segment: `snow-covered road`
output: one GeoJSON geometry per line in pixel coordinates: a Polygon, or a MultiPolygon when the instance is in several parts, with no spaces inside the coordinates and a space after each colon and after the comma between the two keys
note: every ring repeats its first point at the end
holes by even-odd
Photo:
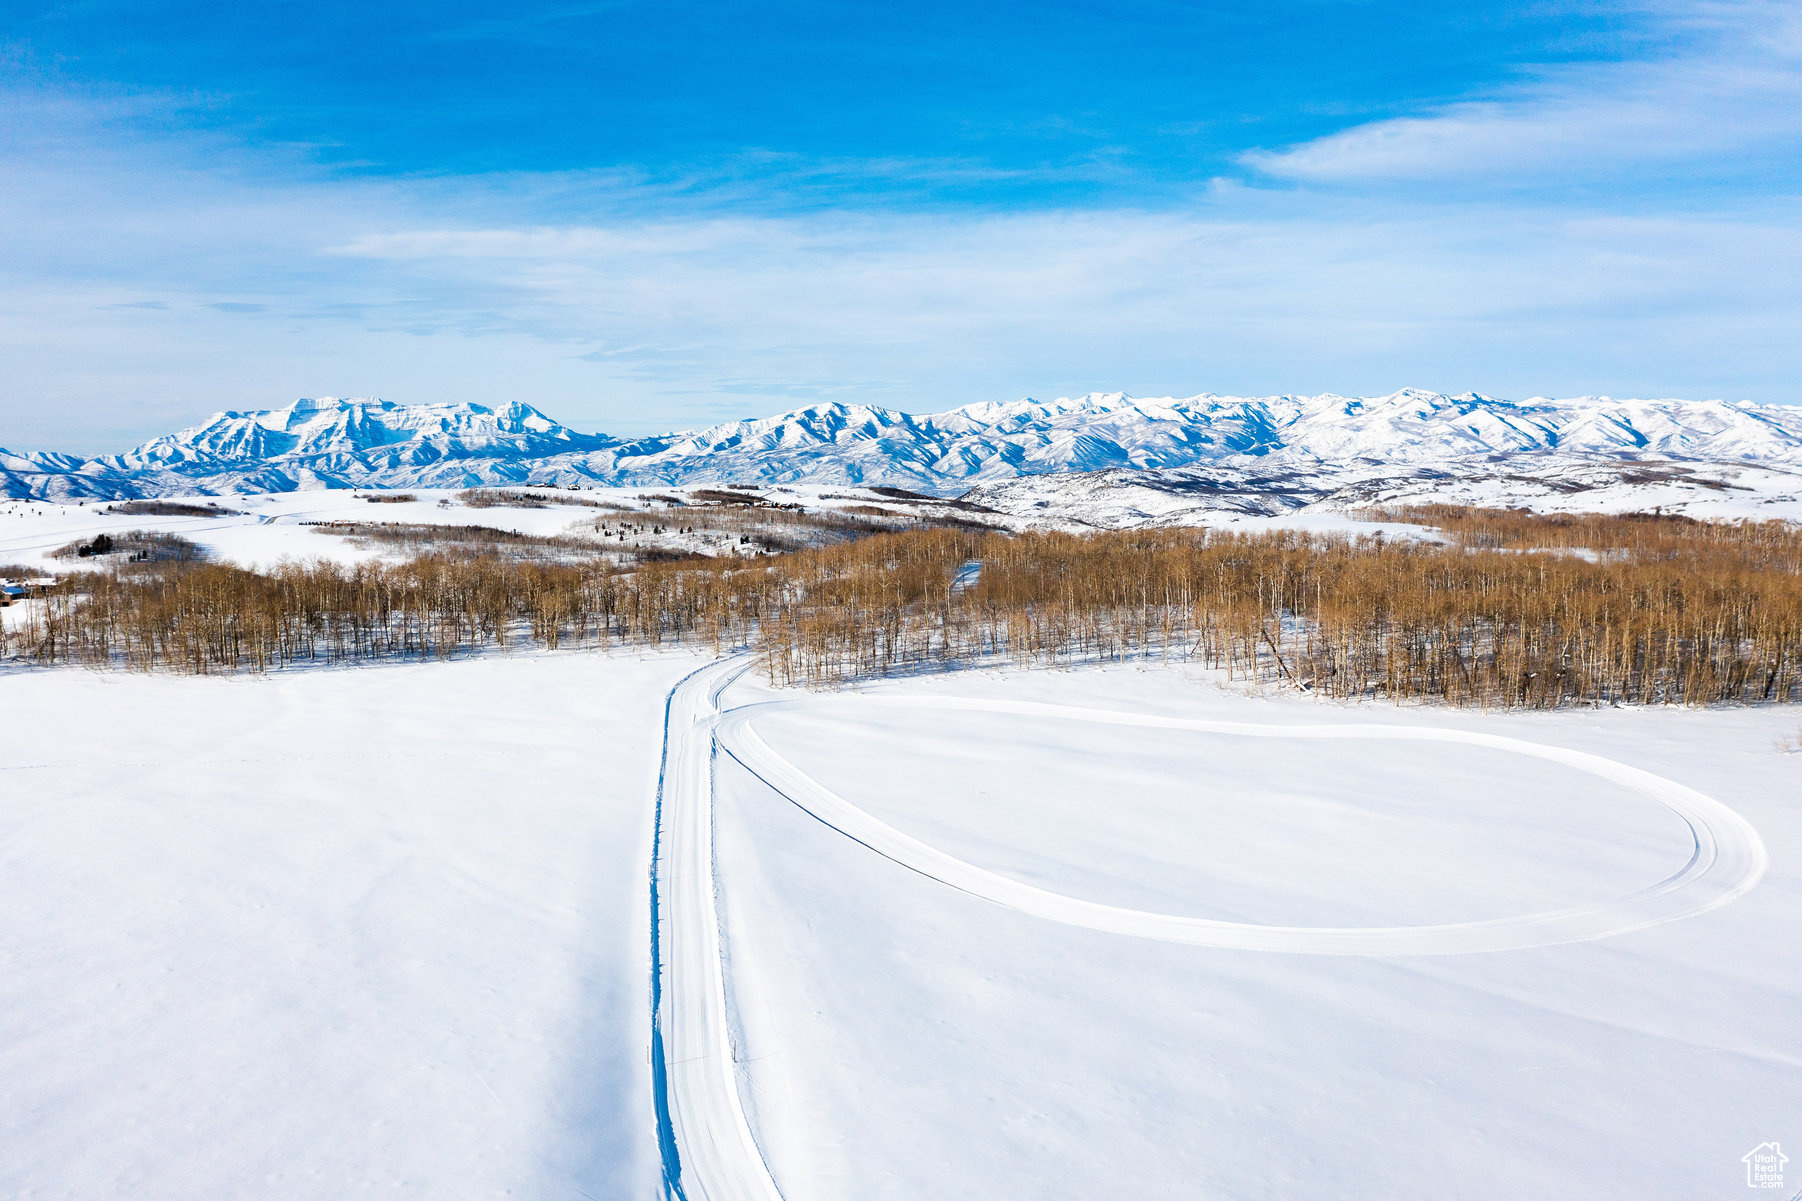
{"type": "Polygon", "coordinates": [[[671,691],[666,705],[664,757],[659,782],[651,883],[652,959],[652,1068],[666,1194],[692,1201],[770,1201],[781,1198],[752,1135],[739,1097],[736,1066],[729,1025],[715,886],[713,843],[713,738],[719,693],[750,664],[747,657],[713,664],[686,677],[671,691]]]}

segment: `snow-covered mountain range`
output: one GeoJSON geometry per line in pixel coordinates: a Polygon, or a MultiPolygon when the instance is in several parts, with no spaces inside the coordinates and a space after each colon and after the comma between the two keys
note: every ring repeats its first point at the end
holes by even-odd
{"type": "Polygon", "coordinates": [[[1802,408],[1719,401],[1579,399],[1514,401],[1408,390],[1377,398],[1321,396],[1136,398],[1116,393],[1045,402],[983,403],[922,416],[869,406],[833,404],[636,440],[575,432],[525,404],[401,406],[376,400],[319,398],[268,411],[219,413],[202,424],[120,454],[90,458],[53,453],[0,451],[0,494],[47,499],[118,498],[330,487],[454,487],[525,483],[641,486],[741,482],[897,486],[945,496],[1022,477],[1135,469],[1211,469],[1223,480],[1308,479],[1315,490],[1341,477],[1509,471],[1538,478],[1585,464],[1664,461],[1802,468],[1802,408]]]}

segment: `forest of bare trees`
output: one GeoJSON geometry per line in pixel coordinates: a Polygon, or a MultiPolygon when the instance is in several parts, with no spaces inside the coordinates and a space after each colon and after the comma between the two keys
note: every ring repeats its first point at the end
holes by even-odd
{"type": "Polygon", "coordinates": [[[538,562],[465,546],[352,566],[313,561],[260,574],[217,563],[168,563],[70,574],[5,640],[4,653],[40,663],[216,672],[397,656],[447,656],[510,645],[683,645],[755,648],[773,683],[824,687],[871,675],[973,663],[1058,665],[1139,658],[1187,660],[1247,680],[1331,695],[1534,708],[1593,702],[1790,702],[1802,700],[1802,532],[1784,523],[1707,524],[1676,517],[1547,517],[1515,512],[1429,508],[1381,515],[1442,530],[1441,541],[1280,531],[1246,535],[1191,529],[1059,534],[936,528],[881,533],[771,557],[622,564],[600,557],[538,562]]]}

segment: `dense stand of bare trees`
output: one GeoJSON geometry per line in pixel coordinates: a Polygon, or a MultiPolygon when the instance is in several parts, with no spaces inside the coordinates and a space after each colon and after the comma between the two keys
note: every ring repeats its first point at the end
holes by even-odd
{"type": "Polygon", "coordinates": [[[493,554],[429,554],[401,563],[289,565],[264,575],[210,563],[72,576],[10,637],[6,651],[45,663],[106,664],[205,672],[387,656],[438,656],[515,643],[755,645],[773,682],[821,686],[881,673],[973,662],[1041,664],[1178,656],[1250,680],[1289,684],[1329,696],[1439,699],[1456,704],[1545,707],[1575,702],[1802,701],[1802,532],[1783,523],[1705,524],[1670,518],[1548,518],[1516,513],[1433,509],[1392,515],[1446,530],[1447,543],[1280,532],[1247,535],[1191,530],[1006,535],[953,528],[884,533],[767,559],[616,565],[605,560],[536,563],[493,554]]]}
{"type": "Polygon", "coordinates": [[[830,604],[795,604],[765,625],[763,640],[774,680],[815,684],[939,661],[999,660],[1024,664],[1180,656],[1243,678],[1286,682],[1328,695],[1442,699],[1453,703],[1547,707],[1575,701],[1802,700],[1802,541],[1786,527],[1704,527],[1686,553],[1676,554],[1665,536],[1656,555],[1585,558],[1281,533],[1245,537],[1185,530],[1082,535],[1033,534],[975,540],[911,538],[908,556],[888,554],[877,540],[849,546],[802,580],[798,595],[830,597],[830,604]],[[950,583],[964,557],[982,564],[979,583],[953,594],[950,583]],[[841,561],[866,556],[874,560],[849,569],[841,561]]]}
{"type": "Polygon", "coordinates": [[[12,637],[10,651],[41,662],[211,672],[398,656],[448,656],[486,646],[639,643],[743,641],[757,605],[737,603],[738,592],[754,598],[765,580],[711,567],[681,570],[655,564],[620,573],[603,564],[540,563],[496,556],[430,554],[400,562],[346,566],[325,562],[285,564],[266,574],[210,563],[168,571],[93,573],[67,578],[12,637]]]}
{"type": "Polygon", "coordinates": [[[1420,524],[1439,530],[1457,544],[1471,549],[1576,550],[1602,558],[1629,558],[1636,561],[1723,556],[1740,563],[1794,571],[1802,566],[1802,531],[1788,522],[1707,522],[1679,515],[1636,513],[1609,515],[1587,514],[1539,514],[1524,510],[1502,510],[1440,505],[1383,508],[1366,515],[1378,520],[1420,524]]]}

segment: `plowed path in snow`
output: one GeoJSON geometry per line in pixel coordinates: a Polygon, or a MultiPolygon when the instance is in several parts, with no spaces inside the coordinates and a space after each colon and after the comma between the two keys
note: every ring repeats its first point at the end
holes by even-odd
{"type": "Polygon", "coordinates": [[[652,1071],[666,1196],[692,1201],[771,1201],[781,1196],[754,1140],[740,1100],[726,1002],[713,855],[713,732],[719,693],[749,665],[743,659],[714,664],[689,675],[673,689],[666,704],[664,753],[659,782],[651,875],[652,963],[652,1071]]]}
{"type": "Polygon", "coordinates": [[[1299,954],[1377,956],[1438,955],[1510,950],[1599,939],[1718,909],[1755,887],[1767,868],[1767,852],[1753,827],[1727,806],[1683,785],[1602,756],[1493,734],[1390,724],[1266,725],[977,698],[845,695],[766,702],[720,712],[718,695],[746,666],[743,660],[710,666],[686,680],[671,694],[653,876],[654,958],[663,972],[653,991],[660,1129],[665,1136],[665,1175],[671,1195],[692,1198],[780,1197],[750,1133],[738,1094],[726,1008],[712,853],[712,763],[721,749],[778,793],[821,822],[904,867],[977,897],[1038,917],[1084,928],[1207,947],[1299,954]],[[1692,836],[1692,853],[1681,869],[1632,893],[1559,910],[1454,924],[1358,928],[1271,926],[1156,913],[1106,905],[1045,890],[976,866],[904,834],[828,789],[771,748],[754,729],[759,718],[778,712],[827,707],[841,714],[852,706],[873,714],[900,708],[1002,713],[1038,719],[1204,732],[1245,737],[1452,743],[1494,749],[1557,763],[1616,783],[1666,807],[1683,820],[1692,836]]]}

